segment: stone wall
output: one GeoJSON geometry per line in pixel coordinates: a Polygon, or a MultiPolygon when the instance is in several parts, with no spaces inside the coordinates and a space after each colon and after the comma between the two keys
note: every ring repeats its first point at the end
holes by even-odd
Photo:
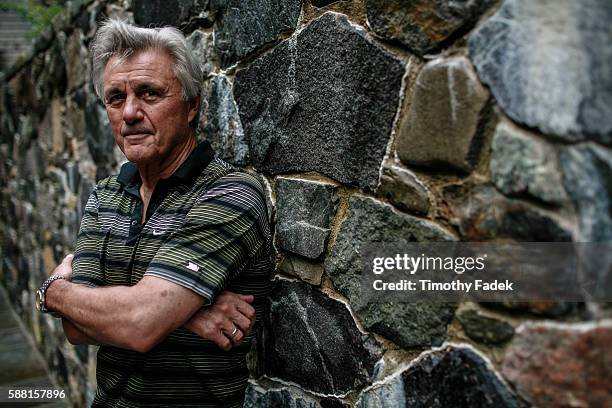
{"type": "Polygon", "coordinates": [[[74,1],[26,57],[4,76],[0,93],[1,277],[14,305],[32,331],[59,382],[70,389],[76,407],[91,400],[94,390],[95,347],[71,347],[63,338],[57,321],[33,311],[34,292],[44,277],[73,245],[84,204],[95,181],[115,171],[122,159],[113,142],[102,104],[93,95],[87,49],[97,23],[104,15],[121,15],[143,26],[166,24],[178,26],[186,33],[207,75],[200,132],[226,161],[257,170],[268,191],[277,252],[277,270],[264,328],[251,358],[252,378],[247,394],[247,407],[427,407],[612,406],[611,311],[606,305],[587,303],[458,304],[406,303],[360,304],[359,299],[359,248],[370,241],[481,241],[501,238],[522,241],[612,241],[612,8],[608,0],[472,0],[463,2],[390,0],[165,0],[74,1]]]}

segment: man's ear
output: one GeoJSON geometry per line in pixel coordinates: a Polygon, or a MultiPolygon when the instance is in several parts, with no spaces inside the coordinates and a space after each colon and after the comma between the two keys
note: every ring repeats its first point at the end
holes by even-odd
{"type": "Polygon", "coordinates": [[[196,96],[189,101],[189,105],[188,122],[190,124],[192,124],[192,122],[198,115],[200,107],[200,96],[196,96]]]}

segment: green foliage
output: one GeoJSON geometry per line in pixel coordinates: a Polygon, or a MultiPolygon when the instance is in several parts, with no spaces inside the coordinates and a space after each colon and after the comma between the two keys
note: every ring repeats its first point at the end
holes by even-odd
{"type": "Polygon", "coordinates": [[[5,11],[15,11],[31,24],[31,28],[28,34],[28,38],[35,38],[41,34],[50,24],[53,18],[62,11],[67,0],[0,0],[0,10],[5,11]]]}

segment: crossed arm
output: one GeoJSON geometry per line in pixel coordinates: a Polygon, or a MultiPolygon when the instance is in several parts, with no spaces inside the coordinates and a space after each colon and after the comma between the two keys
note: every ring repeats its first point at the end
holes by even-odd
{"type": "Polygon", "coordinates": [[[255,317],[255,311],[250,304],[253,300],[253,296],[241,295],[224,292],[218,296],[212,306],[202,308],[204,301],[202,297],[189,289],[163,279],[150,276],[146,276],[134,286],[117,286],[93,288],[70,282],[72,256],[68,255],[52,273],[64,276],[67,280],[57,280],[48,288],[46,296],[47,307],[62,316],[65,333],[69,341],[74,344],[104,344],[144,352],[148,351],[165,338],[169,333],[182,326],[205,338],[213,341],[223,349],[228,350],[235,344],[239,344],[245,336],[250,333],[255,317]],[[239,329],[232,341],[225,335],[233,331],[234,325],[239,329]]]}

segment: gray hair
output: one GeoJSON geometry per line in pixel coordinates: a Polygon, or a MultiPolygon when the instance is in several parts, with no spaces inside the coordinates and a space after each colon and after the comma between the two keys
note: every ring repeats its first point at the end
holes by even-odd
{"type": "Polygon", "coordinates": [[[143,28],[132,25],[119,19],[110,18],[104,21],[99,28],[90,47],[93,62],[92,73],[95,90],[99,97],[103,98],[103,75],[105,67],[111,57],[116,56],[123,60],[136,52],[154,49],[166,51],[175,61],[174,72],[182,87],[182,96],[183,100],[189,100],[200,95],[203,80],[202,71],[195,60],[184,36],[181,31],[173,27],[153,28],[143,28]]]}

